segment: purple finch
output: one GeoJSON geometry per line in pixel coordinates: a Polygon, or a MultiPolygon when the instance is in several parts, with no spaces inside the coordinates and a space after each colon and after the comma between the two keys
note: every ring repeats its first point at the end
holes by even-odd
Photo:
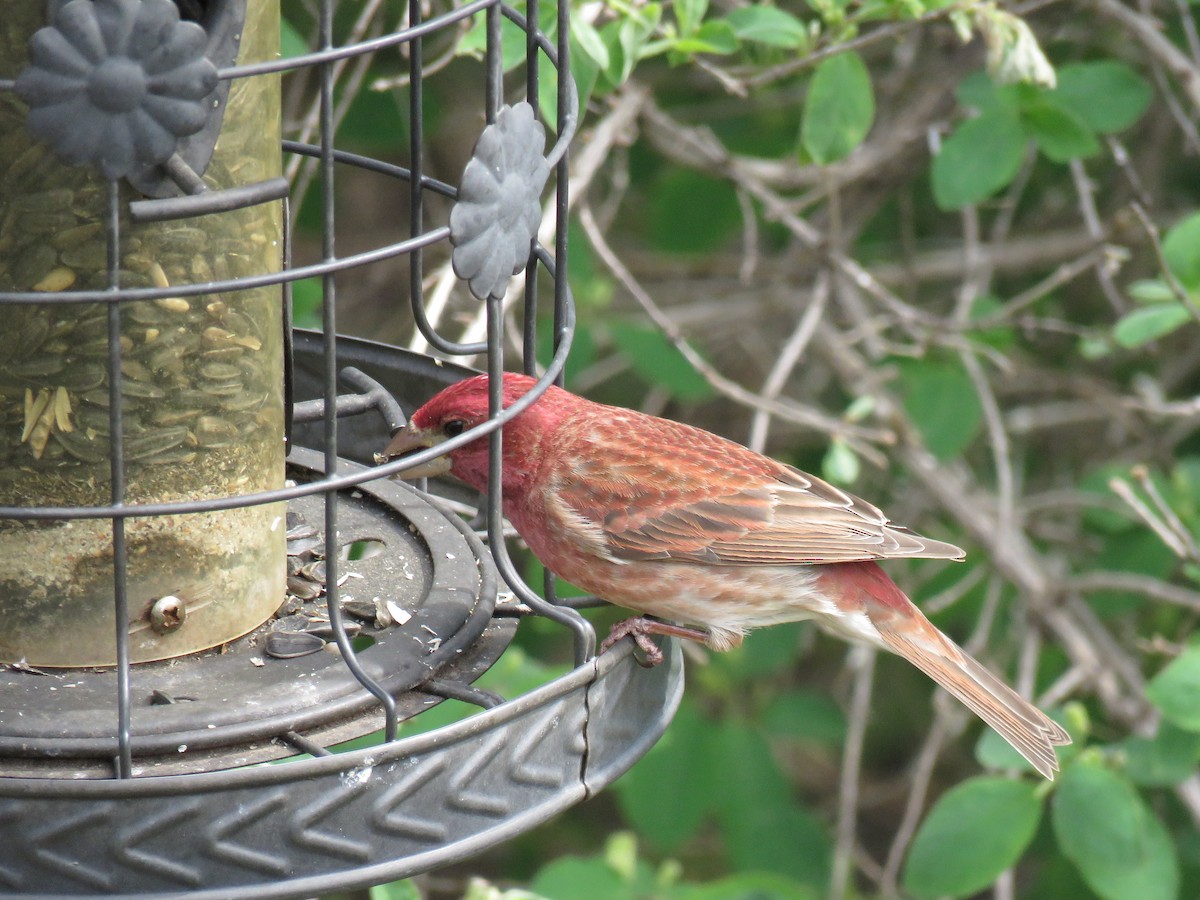
{"type": "MultiPolygon", "coordinates": [[[[751,628],[808,618],[840,637],[896,653],[916,666],[990,725],[1041,773],[1051,779],[1058,766],[1053,746],[1071,743],[1068,733],[936,629],[874,560],[893,558],[962,559],[963,550],[893,524],[874,506],[822,480],[695,427],[584,399],[554,387],[503,427],[503,512],[533,552],[553,573],[612,603],[656,617],[618,624],[615,635],[631,634],[646,646],[649,632],[696,638],[717,651],[736,647],[751,628]]],[[[415,412],[384,452],[390,458],[435,445],[484,421],[488,415],[488,377],[478,376],[448,387],[415,412]]],[[[408,478],[450,473],[479,490],[488,489],[488,440],[485,436],[404,474],[408,478]]],[[[505,374],[502,392],[506,408],[535,384],[528,376],[505,374]]]]}

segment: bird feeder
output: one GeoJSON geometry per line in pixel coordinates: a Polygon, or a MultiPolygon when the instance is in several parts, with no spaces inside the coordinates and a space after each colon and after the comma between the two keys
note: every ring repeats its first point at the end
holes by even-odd
{"type": "MultiPolygon", "coordinates": [[[[333,0],[319,2],[319,46],[302,56],[279,60],[279,7],[268,0],[54,0],[16,5],[0,27],[0,309],[0,560],[0,896],[290,897],[383,882],[461,859],[538,824],[610,783],[658,739],[678,703],[682,671],[676,648],[657,670],[639,670],[625,644],[596,659],[592,629],[576,611],[542,599],[520,580],[504,549],[495,496],[485,537],[435,496],[387,478],[402,464],[369,465],[405,413],[466,370],[380,344],[337,337],[337,275],[396,256],[409,260],[412,315],[432,345],[448,355],[485,356],[493,375],[502,371],[501,304],[513,274],[538,266],[554,279],[555,356],[543,384],[560,374],[574,325],[561,240],[553,253],[536,243],[542,193],[552,172],[564,203],[566,149],[579,115],[566,61],[567,7],[560,3],[554,42],[544,34],[532,2],[525,14],[494,0],[476,0],[426,21],[417,2],[393,32],[355,44],[333,44],[333,0]],[[475,15],[486,18],[487,50],[480,77],[481,133],[458,186],[425,175],[421,126],[423,42],[475,15]],[[407,168],[337,150],[333,111],[337,61],[401,47],[410,65],[411,145],[407,168]],[[353,166],[406,195],[410,232],[404,240],[339,257],[333,204],[337,173],[353,166]],[[473,686],[531,614],[558,622],[578,664],[569,675],[508,700],[473,686]],[[458,345],[435,332],[423,311],[422,253],[441,242],[452,246],[454,270],[488,311],[488,341],[458,345]],[[282,153],[314,158],[321,183],[322,259],[292,266],[282,153]],[[280,73],[311,69],[320,98],[317,143],[280,142],[280,73]],[[524,97],[509,103],[500,64],[500,24],[505,17],[530,36],[524,97]],[[306,277],[322,283],[323,331],[292,332],[289,285],[306,277]],[[401,737],[400,726],[446,697],[470,702],[482,711],[447,728],[401,737]],[[555,134],[539,121],[538,55],[559,69],[555,134]],[[428,192],[451,201],[446,222],[425,222],[428,192]],[[364,543],[384,551],[353,558],[364,543]]],[[[531,318],[538,302],[532,268],[525,303],[531,318]]]]}

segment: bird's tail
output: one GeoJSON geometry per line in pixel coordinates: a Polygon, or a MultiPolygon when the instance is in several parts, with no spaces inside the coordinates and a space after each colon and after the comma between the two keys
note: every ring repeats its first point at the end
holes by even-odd
{"type": "Polygon", "coordinates": [[[925,622],[935,637],[932,641],[912,640],[907,636],[881,630],[881,635],[888,647],[917,667],[965,705],[991,727],[1049,780],[1059,770],[1054,746],[1070,744],[1071,740],[1066,731],[930,624],[925,622]]]}
{"type": "Polygon", "coordinates": [[[934,626],[874,562],[842,564],[839,574],[843,597],[851,593],[861,603],[885,647],[913,664],[976,714],[1010,744],[1046,778],[1053,779],[1058,764],[1054,747],[1071,743],[1071,738],[1064,729],[972,657],[934,626]]]}

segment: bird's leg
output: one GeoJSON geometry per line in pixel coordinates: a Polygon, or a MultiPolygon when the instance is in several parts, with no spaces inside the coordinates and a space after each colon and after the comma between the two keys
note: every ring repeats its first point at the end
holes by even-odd
{"type": "Polygon", "coordinates": [[[707,631],[672,624],[646,617],[634,617],[622,621],[614,625],[600,647],[600,653],[604,653],[620,640],[627,636],[632,637],[636,644],[645,654],[645,662],[639,660],[639,664],[647,668],[651,668],[662,663],[664,658],[661,649],[650,639],[650,635],[656,634],[707,643],[710,636],[707,631]]]}

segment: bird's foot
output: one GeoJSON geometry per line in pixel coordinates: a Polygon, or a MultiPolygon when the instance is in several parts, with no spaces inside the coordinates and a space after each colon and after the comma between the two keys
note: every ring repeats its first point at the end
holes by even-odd
{"type": "Polygon", "coordinates": [[[632,637],[636,645],[642,652],[643,656],[637,659],[638,664],[646,668],[651,668],[662,663],[664,659],[663,651],[651,640],[650,635],[655,634],[677,637],[706,643],[710,635],[704,630],[671,624],[647,617],[634,617],[622,621],[613,626],[609,634],[600,646],[600,654],[604,653],[624,637],[632,637]]]}

